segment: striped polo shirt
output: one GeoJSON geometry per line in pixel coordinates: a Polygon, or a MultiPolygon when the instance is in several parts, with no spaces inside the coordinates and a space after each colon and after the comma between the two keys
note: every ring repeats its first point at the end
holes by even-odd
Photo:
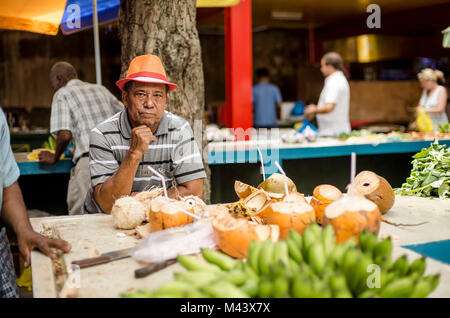
{"type": "MultiPolygon", "coordinates": [[[[186,120],[169,112],[165,111],[155,134],[157,141],[149,144],[148,151],[142,158],[133,181],[132,192],[143,191],[155,186],[161,186],[161,180],[147,168],[150,166],[164,176],[167,188],[190,181],[206,177],[201,155],[196,142],[190,125],[186,120]]],[[[103,183],[115,173],[128,152],[131,144],[132,128],[128,119],[127,108],[99,124],[90,132],[90,146],[89,150],[91,181],[91,187],[87,194],[84,206],[83,213],[99,213],[103,212],[94,199],[93,190],[96,185],[103,183]]]]}

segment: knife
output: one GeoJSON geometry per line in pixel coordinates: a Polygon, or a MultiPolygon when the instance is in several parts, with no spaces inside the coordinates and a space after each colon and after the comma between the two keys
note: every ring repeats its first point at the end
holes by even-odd
{"type": "Polygon", "coordinates": [[[85,268],[89,267],[108,263],[112,261],[123,259],[131,256],[134,251],[136,251],[137,247],[136,246],[134,247],[128,248],[110,252],[104,253],[102,254],[98,257],[82,259],[83,260],[72,261],[72,264],[77,265],[81,268],[85,268]]]}
{"type": "Polygon", "coordinates": [[[135,270],[135,278],[142,278],[154,273],[167,267],[173,264],[177,261],[175,257],[174,259],[170,259],[162,262],[150,264],[144,267],[135,270]]]}

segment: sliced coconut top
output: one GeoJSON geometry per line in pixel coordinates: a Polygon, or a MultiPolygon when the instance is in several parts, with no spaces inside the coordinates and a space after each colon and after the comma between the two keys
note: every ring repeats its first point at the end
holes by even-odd
{"type": "Polygon", "coordinates": [[[271,207],[274,212],[277,212],[287,214],[296,213],[301,214],[314,211],[313,207],[310,205],[304,202],[300,202],[296,201],[298,202],[276,202],[271,204],[271,207]]]}
{"type": "Polygon", "coordinates": [[[302,203],[307,203],[305,198],[303,194],[300,193],[295,191],[296,192],[290,192],[289,195],[289,201],[287,201],[288,199],[288,197],[286,195],[283,199],[284,202],[290,202],[296,203],[298,202],[302,203]]]}
{"type": "MultiPolygon", "coordinates": [[[[268,192],[280,193],[285,194],[284,181],[284,177],[283,175],[278,173],[274,173],[257,187],[260,189],[261,188],[268,192]]],[[[288,191],[297,191],[296,187],[294,183],[290,178],[286,177],[286,179],[288,187],[288,191]]]]}
{"type": "Polygon", "coordinates": [[[357,191],[363,195],[368,194],[372,192],[378,188],[380,181],[379,176],[376,174],[370,171],[361,171],[355,178],[354,183],[354,187],[357,191]]]}
{"type": "Polygon", "coordinates": [[[317,190],[320,196],[328,200],[332,200],[333,201],[337,200],[342,197],[342,193],[339,189],[332,185],[326,184],[321,185],[317,186],[317,190]]]}
{"type": "Polygon", "coordinates": [[[164,197],[158,197],[151,201],[153,202],[152,203],[151,208],[152,212],[158,212],[160,211],[164,213],[169,214],[184,213],[180,210],[183,209],[193,214],[193,210],[192,205],[191,205],[183,201],[176,200],[172,199],[168,199],[164,197]]]}
{"type": "Polygon", "coordinates": [[[221,231],[228,231],[233,230],[242,226],[250,222],[243,218],[235,218],[228,214],[229,215],[221,215],[213,220],[212,223],[214,227],[221,231]]]}
{"type": "Polygon", "coordinates": [[[263,191],[262,190],[258,190],[253,193],[246,198],[243,202],[245,204],[251,209],[255,210],[256,211],[260,211],[266,204],[266,203],[269,199],[268,195],[263,191]]]}
{"type": "Polygon", "coordinates": [[[331,219],[339,216],[345,212],[350,212],[371,211],[379,209],[376,204],[369,200],[361,196],[349,196],[349,195],[333,202],[326,207],[324,212],[326,217],[331,219]]]}

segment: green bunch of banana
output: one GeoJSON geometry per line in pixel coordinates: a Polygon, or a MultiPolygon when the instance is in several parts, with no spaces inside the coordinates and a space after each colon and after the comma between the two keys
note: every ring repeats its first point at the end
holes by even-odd
{"type": "Polygon", "coordinates": [[[56,140],[53,136],[49,136],[48,139],[48,141],[45,141],[42,146],[44,148],[51,150],[56,150],[56,140]]]}
{"type": "Polygon", "coordinates": [[[202,249],[203,259],[194,256],[180,255],[177,260],[187,271],[174,273],[174,280],[163,285],[156,291],[140,291],[121,295],[125,297],[161,297],[165,298],[184,297],[216,297],[225,298],[254,297],[265,298],[269,297],[280,298],[298,297],[303,298],[322,298],[326,297],[341,298],[358,297],[362,298],[391,297],[425,297],[436,288],[439,282],[439,275],[423,276],[426,268],[426,262],[424,256],[409,264],[405,255],[391,262],[392,243],[389,238],[379,241],[376,234],[363,232],[358,237],[359,244],[352,238],[341,244],[336,244],[336,237],[332,226],[321,228],[317,223],[313,223],[304,230],[303,236],[292,229],[286,240],[273,242],[269,239],[261,242],[252,242],[249,247],[247,261],[237,260],[216,250],[202,249]]]}

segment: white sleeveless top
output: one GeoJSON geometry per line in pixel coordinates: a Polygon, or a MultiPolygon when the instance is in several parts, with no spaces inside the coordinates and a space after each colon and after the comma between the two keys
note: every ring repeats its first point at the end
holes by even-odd
{"type": "MultiPolygon", "coordinates": [[[[442,89],[446,88],[438,84],[438,86],[435,90],[431,95],[427,96],[427,92],[424,88],[419,104],[426,110],[428,110],[434,108],[438,106],[438,99],[439,93],[442,89]]],[[[443,110],[445,111],[439,114],[428,114],[433,121],[434,125],[434,127],[433,131],[437,131],[438,130],[438,126],[441,125],[445,124],[449,121],[448,120],[445,110],[443,110]]]]}

